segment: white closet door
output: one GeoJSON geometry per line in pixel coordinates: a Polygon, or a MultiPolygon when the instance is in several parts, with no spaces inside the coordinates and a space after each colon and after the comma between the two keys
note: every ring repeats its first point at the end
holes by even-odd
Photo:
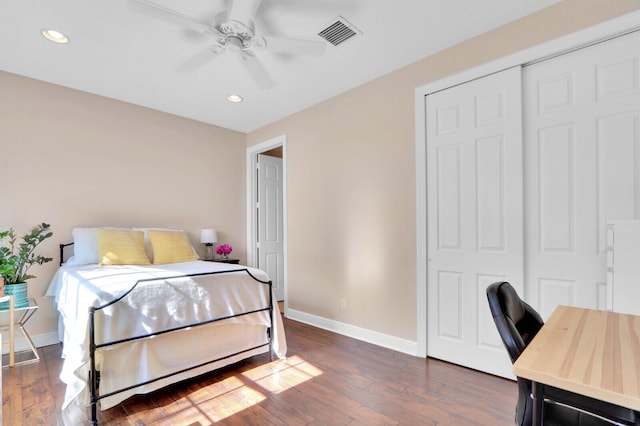
{"type": "Polygon", "coordinates": [[[558,304],[606,309],[606,221],[637,218],[640,211],[639,135],[640,87],[639,55],[640,35],[636,33],[573,52],[523,68],[523,83],[525,138],[525,253],[527,298],[546,320],[558,304]]]}
{"type": "Polygon", "coordinates": [[[512,378],[511,365],[492,320],[485,292],[488,285],[496,281],[509,280],[522,295],[523,287],[523,257],[521,79],[521,68],[517,67],[426,96],[427,122],[428,272],[428,355],[480,370],[512,378]]]}

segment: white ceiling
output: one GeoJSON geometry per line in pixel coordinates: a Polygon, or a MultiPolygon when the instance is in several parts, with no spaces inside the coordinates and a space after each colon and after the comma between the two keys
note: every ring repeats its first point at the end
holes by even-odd
{"type": "MultiPolygon", "coordinates": [[[[242,132],[249,132],[508,22],[558,2],[551,0],[263,0],[255,19],[256,34],[320,40],[317,33],[338,16],[342,16],[362,33],[336,47],[328,44],[325,53],[319,56],[302,55],[288,56],[259,50],[256,55],[275,83],[270,89],[259,88],[230,52],[215,56],[204,65],[187,72],[182,69],[212,44],[209,36],[196,34],[170,22],[133,12],[127,5],[127,0],[1,0],[0,5],[0,69],[5,71],[158,110],[242,132]],[[65,33],[71,40],[67,45],[59,45],[42,38],[40,30],[52,28],[65,33]],[[244,102],[232,105],[225,98],[230,93],[242,94],[244,102]]],[[[231,0],[154,0],[157,4],[209,23],[215,15],[225,11],[231,0]]]]}

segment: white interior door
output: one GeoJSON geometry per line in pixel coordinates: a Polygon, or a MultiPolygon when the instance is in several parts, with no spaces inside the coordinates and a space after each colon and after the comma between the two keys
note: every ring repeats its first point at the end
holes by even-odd
{"type": "Polygon", "coordinates": [[[257,241],[258,261],[257,267],[265,271],[272,281],[277,300],[284,300],[284,257],[283,206],[283,159],[259,154],[258,159],[258,200],[257,213],[258,223],[257,241]]]}
{"type": "Polygon", "coordinates": [[[606,309],[606,223],[610,220],[639,218],[640,208],[640,50],[640,33],[634,33],[523,68],[523,83],[526,173],[525,178],[526,245],[525,252],[527,298],[546,320],[558,304],[606,309]]]}
{"type": "Polygon", "coordinates": [[[521,68],[517,67],[426,96],[427,132],[428,268],[428,355],[505,377],[512,377],[511,364],[499,337],[488,307],[485,288],[494,281],[509,281],[522,295],[523,287],[523,238],[521,86],[521,68]]]}

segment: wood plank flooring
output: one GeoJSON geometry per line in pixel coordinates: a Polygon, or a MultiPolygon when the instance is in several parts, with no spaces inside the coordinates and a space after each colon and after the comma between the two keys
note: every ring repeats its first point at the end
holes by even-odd
{"type": "MultiPolygon", "coordinates": [[[[290,320],[284,318],[289,351],[287,360],[270,362],[266,354],[147,395],[133,397],[99,415],[100,425],[152,425],[201,426],[214,424],[237,425],[513,425],[517,388],[516,383],[436,360],[416,358],[290,320]]],[[[40,363],[2,369],[4,425],[61,425],[60,409],[64,395],[64,386],[58,378],[62,365],[60,344],[39,349],[41,357],[40,363]]]]}

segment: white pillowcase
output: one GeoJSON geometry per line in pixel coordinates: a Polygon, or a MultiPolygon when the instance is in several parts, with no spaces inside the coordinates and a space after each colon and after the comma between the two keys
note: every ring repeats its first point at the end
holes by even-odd
{"type": "Polygon", "coordinates": [[[74,254],[65,264],[75,266],[89,264],[99,264],[99,255],[96,231],[96,228],[81,228],[73,228],[72,235],[74,244],[73,248],[74,254]]]}

